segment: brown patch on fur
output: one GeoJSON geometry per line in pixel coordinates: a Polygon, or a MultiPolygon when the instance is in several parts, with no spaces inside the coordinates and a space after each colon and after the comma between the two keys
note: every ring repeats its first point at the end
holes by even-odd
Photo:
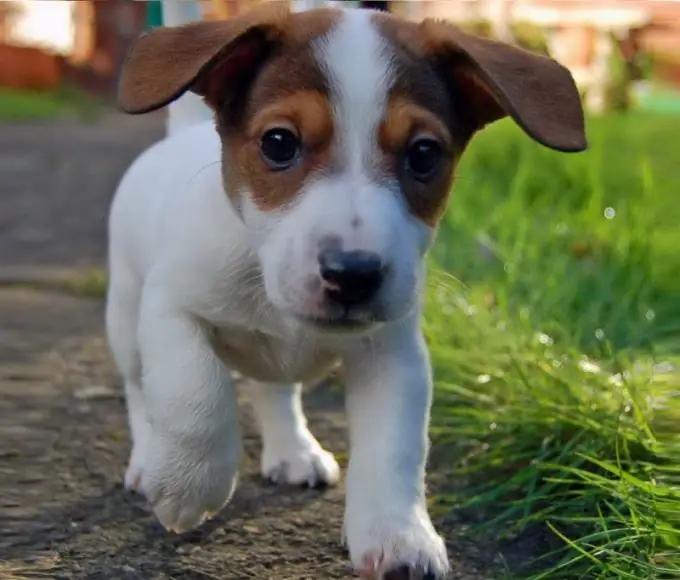
{"type": "MultiPolygon", "coordinates": [[[[233,196],[247,188],[260,210],[273,210],[294,198],[312,171],[330,171],[333,123],[328,101],[328,82],[314,57],[311,42],[329,32],[340,14],[331,8],[293,14],[282,2],[270,2],[227,21],[193,23],[179,28],[158,28],[143,36],[133,48],[123,70],[119,96],[122,109],[136,114],[162,107],[190,90],[202,95],[216,113],[217,126],[224,145],[224,180],[227,192],[233,196]],[[279,123],[295,129],[303,140],[301,162],[287,171],[271,171],[260,157],[259,142],[263,129],[279,123]]],[[[388,113],[378,136],[385,155],[379,166],[398,179],[412,213],[424,222],[435,226],[444,211],[452,184],[455,161],[474,133],[489,123],[508,115],[533,139],[553,149],[576,152],[586,147],[582,107],[571,74],[555,61],[501,43],[471,36],[450,24],[429,19],[418,25],[387,14],[377,13],[372,17],[392,47],[397,79],[389,94],[388,113]],[[405,151],[417,130],[431,133],[440,140],[448,156],[440,171],[426,183],[419,182],[403,171],[405,151]]]]}
{"type": "Polygon", "coordinates": [[[330,31],[338,16],[338,10],[323,9],[310,12],[293,14],[281,40],[266,60],[237,78],[223,79],[222,98],[213,104],[216,111],[217,126],[222,139],[224,159],[223,170],[225,189],[238,208],[238,196],[245,190],[249,192],[256,206],[263,211],[275,210],[293,199],[299,192],[310,173],[330,169],[334,127],[328,96],[329,90],[327,80],[315,58],[311,43],[330,31]],[[293,127],[302,141],[302,155],[297,165],[285,171],[272,171],[263,160],[260,151],[260,140],[265,130],[276,126],[293,127]]]}
{"type": "Polygon", "coordinates": [[[379,129],[379,144],[384,151],[391,153],[396,153],[402,150],[405,144],[409,143],[414,136],[421,134],[431,135],[448,149],[452,144],[449,129],[439,117],[426,109],[407,99],[405,95],[393,94],[384,119],[379,129]]]}
{"type": "Polygon", "coordinates": [[[436,227],[445,210],[453,184],[455,164],[462,153],[470,137],[469,132],[459,118],[446,85],[424,54],[423,39],[417,24],[382,14],[377,14],[373,17],[390,44],[393,52],[392,61],[395,71],[394,83],[390,90],[386,114],[379,130],[378,141],[383,152],[380,167],[384,172],[397,181],[412,214],[431,227],[436,227]],[[405,159],[408,148],[417,137],[431,137],[437,140],[443,148],[444,156],[440,168],[426,184],[417,180],[405,169],[405,159]]]}
{"type": "Polygon", "coordinates": [[[569,72],[553,60],[508,45],[468,35],[449,23],[429,19],[420,24],[403,20],[387,14],[377,14],[372,17],[394,51],[393,62],[396,68],[396,81],[391,91],[387,117],[381,129],[381,143],[386,152],[385,164],[397,178],[412,213],[427,224],[435,227],[443,213],[452,187],[456,160],[461,155],[472,136],[486,125],[508,115],[533,139],[551,148],[564,151],[579,151],[586,147],[581,102],[569,72]],[[403,168],[403,155],[410,138],[419,128],[439,138],[448,157],[440,171],[428,183],[417,182],[403,168]]]}
{"type": "Polygon", "coordinates": [[[311,42],[329,32],[340,12],[329,8],[305,13],[291,13],[285,2],[270,2],[226,21],[198,22],[175,28],[158,28],[141,37],[133,47],[123,69],[119,94],[120,106],[129,113],[143,113],[169,104],[188,90],[200,94],[215,112],[217,125],[223,144],[223,171],[225,188],[238,208],[238,194],[248,190],[258,208],[271,211],[295,197],[310,172],[326,167],[329,159],[333,132],[332,117],[327,97],[327,82],[314,57],[311,42]],[[292,129],[302,140],[302,157],[297,165],[286,171],[271,171],[260,154],[260,140],[264,131],[278,126],[292,129]]]}
{"type": "Polygon", "coordinates": [[[328,143],[332,137],[333,127],[332,116],[328,100],[324,95],[311,91],[302,91],[283,98],[257,112],[249,124],[249,138],[259,138],[267,129],[287,121],[296,128],[299,135],[303,138],[303,142],[306,147],[315,148],[328,143]]]}
{"type": "Polygon", "coordinates": [[[378,141],[382,151],[381,165],[387,173],[396,177],[411,212],[422,221],[430,226],[435,227],[445,210],[452,186],[455,152],[455,148],[451,132],[452,126],[433,112],[415,103],[413,95],[393,93],[387,108],[387,112],[379,130],[378,141]],[[442,146],[443,154],[441,164],[434,175],[426,182],[418,181],[404,168],[405,156],[409,146],[418,138],[433,138],[442,146]]]}
{"type": "Polygon", "coordinates": [[[294,198],[299,192],[309,174],[328,166],[333,139],[333,120],[329,103],[325,95],[309,90],[284,96],[259,110],[256,106],[249,114],[243,126],[237,131],[228,126],[221,128],[224,132],[225,161],[223,165],[225,188],[228,194],[238,204],[237,196],[246,189],[254,203],[260,210],[269,211],[279,208],[294,198]],[[284,171],[274,171],[265,163],[260,150],[260,141],[263,134],[272,128],[286,128],[298,135],[302,144],[301,156],[296,165],[284,171]]]}
{"type": "Polygon", "coordinates": [[[550,148],[566,152],[583,150],[587,146],[584,129],[584,118],[581,100],[572,77],[568,70],[552,59],[503,43],[470,35],[448,22],[428,19],[419,24],[404,21],[389,15],[379,14],[374,17],[385,35],[396,47],[423,61],[422,65],[435,72],[446,85],[452,110],[456,111],[459,120],[467,126],[470,135],[492,122],[509,115],[533,139],[550,148]]]}

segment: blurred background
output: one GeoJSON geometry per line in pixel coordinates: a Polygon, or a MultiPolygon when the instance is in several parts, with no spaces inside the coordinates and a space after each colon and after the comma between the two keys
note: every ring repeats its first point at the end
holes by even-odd
{"type": "MultiPolygon", "coordinates": [[[[680,577],[680,262],[680,0],[433,0],[381,2],[289,1],[296,10],[334,4],[370,6],[416,20],[431,16],[449,19],[468,30],[555,57],[572,71],[587,110],[588,152],[564,155],[536,145],[506,118],[474,138],[461,163],[453,195],[432,253],[425,324],[438,382],[432,419],[431,508],[449,545],[455,578],[628,579],[680,577]]],[[[164,111],[133,118],[115,110],[116,77],[132,39],[161,22],[160,3],[128,0],[7,0],[0,2],[0,490],[0,578],[350,578],[338,539],[342,516],[342,490],[281,493],[261,485],[257,473],[259,443],[245,409],[246,461],[241,486],[227,512],[199,531],[179,538],[164,534],[142,501],[122,491],[120,483],[129,449],[124,406],[103,335],[103,302],[106,286],[106,218],[111,197],[123,172],[138,153],[163,135],[164,111]]],[[[346,463],[342,394],[332,382],[313,390],[306,399],[313,432],[346,463]]],[[[229,18],[255,4],[257,0],[201,0],[203,18],[229,18]]]]}
{"type": "MultiPolygon", "coordinates": [[[[383,4],[386,9],[415,20],[433,16],[450,19],[483,34],[549,53],[569,67],[587,96],[589,107],[597,111],[634,105],[652,108],[678,109],[677,89],[680,84],[680,4],[672,0],[606,0],[597,2],[573,0],[425,0],[406,2],[363,2],[372,7],[383,4]]],[[[130,41],[143,30],[160,22],[160,3],[125,0],[89,1],[5,0],[0,6],[0,86],[19,90],[54,91],[67,85],[108,98],[113,91],[120,66],[130,41]]],[[[205,18],[226,18],[246,9],[259,0],[200,0],[205,18]]],[[[325,3],[317,0],[300,0],[290,2],[301,9],[325,3]]],[[[345,5],[363,3],[347,1],[345,5]]]]}

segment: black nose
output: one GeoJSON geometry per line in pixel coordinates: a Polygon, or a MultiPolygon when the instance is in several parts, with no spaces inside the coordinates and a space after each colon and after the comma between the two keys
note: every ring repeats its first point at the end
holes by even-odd
{"type": "Polygon", "coordinates": [[[327,295],[331,300],[346,307],[352,307],[369,301],[377,293],[383,278],[383,267],[379,256],[371,252],[359,251],[346,252],[338,249],[326,249],[319,254],[319,260],[321,276],[328,286],[327,295]]]}

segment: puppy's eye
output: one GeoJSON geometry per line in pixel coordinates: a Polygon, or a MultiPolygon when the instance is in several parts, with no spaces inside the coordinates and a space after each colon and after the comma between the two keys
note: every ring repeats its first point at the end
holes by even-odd
{"type": "Polygon", "coordinates": [[[440,163],[442,155],[442,147],[436,140],[429,138],[421,138],[411,143],[406,154],[406,167],[413,177],[420,181],[425,181],[434,174],[440,163]]]}
{"type": "Polygon", "coordinates": [[[272,170],[278,171],[282,171],[290,168],[297,162],[300,151],[300,139],[295,133],[288,129],[282,128],[274,128],[265,132],[261,138],[260,147],[263,158],[272,170]]]}

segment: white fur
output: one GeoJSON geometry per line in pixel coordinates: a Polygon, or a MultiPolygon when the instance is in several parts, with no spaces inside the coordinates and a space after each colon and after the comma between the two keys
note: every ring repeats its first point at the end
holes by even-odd
{"type": "Polygon", "coordinates": [[[274,482],[284,481],[296,484],[305,483],[312,485],[322,482],[336,484],[340,476],[338,464],[332,454],[324,450],[308,429],[301,405],[301,384],[266,384],[255,382],[249,388],[257,420],[263,437],[263,448],[261,462],[261,472],[274,482]]]}
{"type": "MultiPolygon", "coordinates": [[[[273,214],[259,211],[247,191],[241,192],[239,217],[222,189],[220,141],[211,121],[187,126],[196,114],[173,104],[177,128],[133,162],[120,184],[110,212],[110,278],[106,317],[110,344],[125,382],[133,447],[125,483],[147,495],[164,527],[178,531],[189,530],[220,509],[229,499],[235,486],[241,446],[235,389],[229,371],[236,370],[256,381],[248,384],[263,439],[262,474],[283,482],[337,483],[339,467],[308,430],[301,403],[300,383],[316,379],[340,359],[346,370],[351,449],[347,486],[345,531],[353,564],[379,578],[390,568],[404,564],[430,569],[440,577],[448,567],[446,552],[427,515],[424,487],[428,419],[432,387],[428,357],[419,327],[418,295],[422,284],[424,254],[433,232],[409,215],[396,184],[376,182],[370,168],[376,152],[375,134],[393,73],[387,47],[365,12],[347,11],[338,27],[314,49],[329,76],[341,155],[339,174],[311,178],[293,204],[273,214]],[[327,235],[341,238],[345,248],[377,251],[391,270],[378,299],[383,323],[365,327],[363,334],[338,334],[306,326],[299,317],[321,314],[320,296],[307,283],[315,277],[319,244],[327,235]]],[[[377,314],[366,310],[364,323],[377,314]]]]}
{"type": "Polygon", "coordinates": [[[429,570],[439,578],[449,566],[443,540],[436,534],[427,512],[424,481],[428,444],[427,435],[432,389],[429,355],[418,324],[419,313],[415,312],[409,319],[354,346],[345,356],[347,403],[350,437],[350,461],[348,473],[344,531],[353,563],[357,569],[376,569],[379,577],[397,562],[417,570],[429,570]]]}

